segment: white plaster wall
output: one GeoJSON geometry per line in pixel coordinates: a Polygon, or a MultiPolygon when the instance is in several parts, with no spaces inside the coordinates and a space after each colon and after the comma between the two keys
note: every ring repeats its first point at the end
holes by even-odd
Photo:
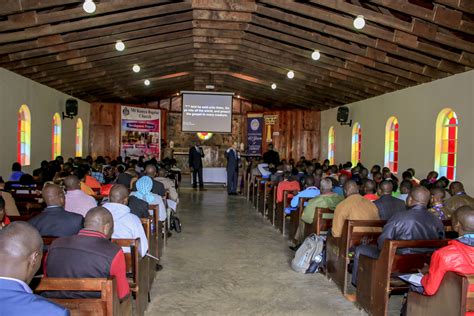
{"type": "MultiPolygon", "coordinates": [[[[443,108],[450,107],[455,111],[459,119],[457,169],[457,175],[456,179],[464,183],[467,191],[474,195],[474,167],[473,163],[474,153],[474,70],[432,82],[386,94],[347,105],[350,110],[350,119],[361,124],[362,132],[362,162],[369,167],[375,164],[383,165],[384,161],[385,135],[385,128],[387,120],[391,116],[397,117],[399,121],[399,173],[410,167],[415,168],[417,178],[424,178],[429,171],[434,169],[435,135],[435,127],[438,114],[443,108]]],[[[339,125],[336,120],[337,108],[321,112],[321,147],[322,158],[327,158],[328,132],[331,125],[335,127],[335,162],[342,162],[351,161],[351,127],[339,125]]]]}
{"type": "MultiPolygon", "coordinates": [[[[10,173],[12,163],[17,161],[17,114],[21,104],[27,104],[30,110],[32,118],[31,133],[31,165],[23,168],[28,172],[39,167],[41,160],[51,160],[52,150],[52,119],[55,112],[62,113],[65,109],[65,102],[70,96],[2,68],[0,68],[0,150],[0,174],[6,180],[10,173]]],[[[81,118],[83,122],[83,154],[88,155],[90,104],[79,100],[79,115],[72,120],[68,119],[62,120],[62,137],[61,141],[62,155],[66,158],[75,156],[75,129],[77,118],[81,118]]]]}

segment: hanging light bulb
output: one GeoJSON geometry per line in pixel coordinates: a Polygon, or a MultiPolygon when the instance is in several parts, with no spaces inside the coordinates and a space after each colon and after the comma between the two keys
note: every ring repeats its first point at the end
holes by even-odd
{"type": "Polygon", "coordinates": [[[272,83],[271,87],[274,91],[277,87],[278,86],[274,83],[272,83]]]}
{"type": "Polygon", "coordinates": [[[360,15],[358,15],[354,20],[353,24],[354,28],[359,29],[359,30],[365,27],[365,21],[364,16],[360,15]]]}
{"type": "Polygon", "coordinates": [[[135,64],[134,66],[133,64],[132,70],[136,73],[140,72],[141,69],[139,65],[135,64]]]}
{"type": "Polygon", "coordinates": [[[147,78],[145,81],[144,79],[144,84],[147,86],[151,85],[150,84],[150,82],[147,78]]]}
{"type": "Polygon", "coordinates": [[[85,0],[84,5],[83,3],[83,8],[85,12],[90,14],[95,12],[96,8],[96,6],[93,0],[85,0]]]}
{"type": "Polygon", "coordinates": [[[121,40],[117,40],[115,46],[116,50],[119,51],[123,51],[125,49],[125,45],[121,40]]]}
{"type": "Polygon", "coordinates": [[[287,76],[289,79],[293,79],[295,75],[293,71],[291,69],[289,72],[288,70],[287,76]]]}
{"type": "Polygon", "coordinates": [[[319,51],[317,50],[315,50],[312,54],[312,56],[311,54],[312,59],[316,61],[320,59],[321,55],[319,51]]]}

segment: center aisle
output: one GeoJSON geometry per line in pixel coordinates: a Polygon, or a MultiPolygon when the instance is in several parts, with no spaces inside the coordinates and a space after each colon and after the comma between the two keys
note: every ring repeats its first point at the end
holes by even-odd
{"type": "Polygon", "coordinates": [[[301,315],[364,315],[354,305],[345,299],[333,284],[320,274],[306,275],[293,272],[288,264],[293,253],[288,247],[286,240],[256,213],[254,208],[241,196],[228,196],[223,188],[209,188],[201,193],[190,188],[180,188],[179,216],[182,222],[183,230],[181,234],[173,233],[164,252],[163,263],[164,269],[158,273],[151,294],[152,302],[148,308],[147,315],[189,314],[210,315],[259,315],[263,314],[280,315],[296,314],[301,315]]]}

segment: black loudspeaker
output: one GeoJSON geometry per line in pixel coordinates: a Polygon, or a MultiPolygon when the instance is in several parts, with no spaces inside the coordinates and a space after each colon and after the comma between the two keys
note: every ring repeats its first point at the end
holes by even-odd
{"type": "Polygon", "coordinates": [[[351,126],[352,124],[352,119],[348,124],[349,114],[349,108],[345,106],[342,106],[338,108],[337,115],[337,121],[342,125],[347,125],[351,126]]]}
{"type": "Polygon", "coordinates": [[[78,115],[78,101],[75,99],[68,99],[67,98],[65,107],[66,111],[65,114],[63,111],[63,119],[67,117],[72,119],[76,116],[78,115]]]}

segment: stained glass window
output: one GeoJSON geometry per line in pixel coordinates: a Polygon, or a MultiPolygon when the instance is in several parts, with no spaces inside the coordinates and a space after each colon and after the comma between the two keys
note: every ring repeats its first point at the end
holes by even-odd
{"type": "Polygon", "coordinates": [[[456,174],[457,142],[459,122],[456,113],[451,109],[448,108],[441,111],[438,116],[436,124],[436,138],[435,161],[435,170],[437,170],[440,176],[444,176],[451,180],[455,180],[456,174]]]}
{"type": "Polygon", "coordinates": [[[389,168],[393,173],[398,173],[399,161],[399,124],[397,118],[392,116],[388,120],[386,125],[385,138],[385,166],[389,168]]]}
{"type": "Polygon", "coordinates": [[[352,132],[352,151],[351,149],[352,157],[352,164],[355,165],[359,162],[360,162],[361,156],[361,143],[362,139],[361,128],[360,124],[357,121],[354,125],[352,132]]]}
{"type": "Polygon", "coordinates": [[[331,165],[333,165],[335,162],[334,153],[335,155],[335,137],[334,128],[335,127],[331,126],[328,133],[328,158],[331,165]]]}
{"type": "Polygon", "coordinates": [[[17,159],[23,167],[24,166],[30,165],[31,151],[31,116],[30,111],[27,105],[23,104],[20,108],[18,112],[18,119],[17,150],[17,159]]]}
{"type": "Polygon", "coordinates": [[[61,120],[60,116],[57,112],[53,117],[52,141],[52,159],[54,160],[56,157],[61,155],[61,120]]]}
{"type": "Polygon", "coordinates": [[[76,124],[76,132],[75,143],[76,147],[75,154],[76,157],[82,157],[83,153],[83,124],[81,119],[79,117],[76,124]]]}

